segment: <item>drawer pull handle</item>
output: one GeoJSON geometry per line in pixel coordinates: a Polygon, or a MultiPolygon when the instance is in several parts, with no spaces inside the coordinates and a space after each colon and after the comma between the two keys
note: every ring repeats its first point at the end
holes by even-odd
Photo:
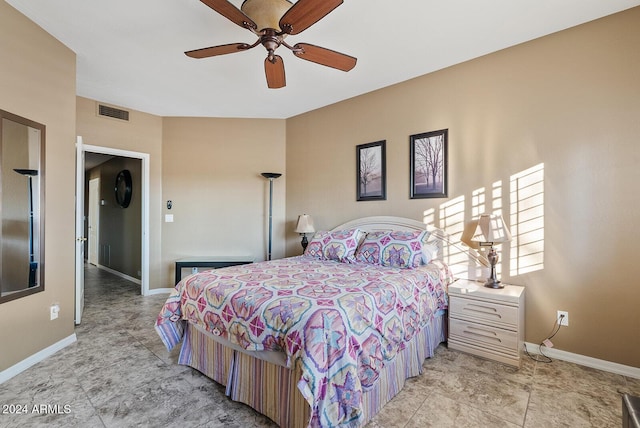
{"type": "Polygon", "coordinates": [[[498,312],[497,314],[497,309],[492,307],[485,306],[474,304],[467,304],[463,309],[467,311],[477,312],[482,313],[488,315],[493,315],[501,319],[502,317],[498,312]],[[479,308],[478,309],[474,308],[471,306],[479,308]]]}
{"type": "Polygon", "coordinates": [[[465,328],[464,333],[482,337],[487,339],[491,339],[495,340],[499,343],[502,343],[501,339],[497,337],[497,334],[493,331],[476,328],[471,326],[467,326],[468,330],[466,329],[465,328]],[[483,333],[481,333],[473,331],[469,331],[471,330],[477,330],[483,333]]]}

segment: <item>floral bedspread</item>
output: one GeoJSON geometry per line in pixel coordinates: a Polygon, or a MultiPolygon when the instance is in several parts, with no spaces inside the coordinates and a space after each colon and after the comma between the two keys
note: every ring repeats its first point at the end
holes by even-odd
{"type": "Polygon", "coordinates": [[[188,277],[179,283],[164,305],[156,321],[156,329],[169,350],[181,340],[185,322],[193,323],[248,350],[274,350],[286,352],[289,367],[300,358],[303,374],[297,385],[312,408],[311,426],[333,427],[337,426],[352,427],[362,425],[361,393],[374,385],[385,362],[391,361],[404,345],[432,319],[447,307],[446,285],[451,282],[451,273],[445,265],[437,260],[415,269],[399,269],[357,263],[349,264],[300,256],[202,272],[188,277]]]}

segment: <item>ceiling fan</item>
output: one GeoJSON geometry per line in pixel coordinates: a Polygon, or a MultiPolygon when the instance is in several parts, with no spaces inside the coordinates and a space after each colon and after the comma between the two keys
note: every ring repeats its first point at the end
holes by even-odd
{"type": "Polygon", "coordinates": [[[344,71],[350,71],[356,64],[356,58],[328,49],[306,43],[298,43],[292,46],[285,42],[285,37],[300,33],[317,22],[344,2],[341,0],[299,0],[294,4],[288,0],[245,0],[239,9],[227,0],[200,0],[205,4],[234,23],[249,30],[258,36],[258,40],[253,44],[241,43],[234,43],[187,51],[186,55],[193,58],[203,58],[245,51],[262,44],[268,52],[264,65],[268,88],[281,88],[286,86],[285,72],[282,58],[274,52],[282,45],[291,50],[297,57],[323,65],[344,71]]]}

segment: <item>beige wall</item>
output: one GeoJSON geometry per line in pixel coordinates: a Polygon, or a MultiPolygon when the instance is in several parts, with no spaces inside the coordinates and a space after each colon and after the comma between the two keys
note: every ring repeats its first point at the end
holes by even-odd
{"type": "MultiPolygon", "coordinates": [[[[150,200],[150,289],[173,287],[175,260],[184,257],[205,255],[249,255],[260,261],[265,258],[268,203],[268,182],[260,176],[260,172],[285,172],[285,120],[269,120],[196,118],[162,118],[129,109],[131,121],[125,122],[96,116],[96,101],[78,97],[77,106],[78,135],[82,135],[84,144],[141,152],[150,154],[151,187],[150,200]],[[174,214],[174,223],[164,223],[164,214],[174,214]],[[166,207],[166,200],[173,200],[174,208],[169,211],[166,207]]],[[[274,257],[284,255],[284,239],[285,181],[281,179],[274,182],[274,257]]]]}
{"type": "Polygon", "coordinates": [[[77,97],[77,135],[82,136],[84,144],[149,154],[149,172],[150,178],[149,201],[149,239],[150,243],[149,254],[150,265],[149,284],[150,289],[165,287],[165,280],[163,276],[164,268],[161,263],[161,236],[162,156],[162,118],[157,116],[125,108],[130,113],[128,122],[97,115],[97,102],[83,97],[77,97]]]}
{"type": "Polygon", "coordinates": [[[0,57],[2,61],[0,68],[0,108],[46,125],[46,185],[45,249],[46,255],[45,278],[45,291],[12,301],[0,305],[0,372],[37,352],[73,334],[74,300],[74,238],[75,92],[75,54],[3,1],[0,4],[0,57]],[[59,319],[49,321],[49,307],[54,303],[58,303],[61,309],[59,319]]]}
{"type": "Polygon", "coordinates": [[[516,232],[519,225],[509,188],[511,176],[542,163],[544,168],[544,269],[520,275],[509,275],[516,260],[507,247],[504,251],[503,280],[527,286],[526,321],[526,340],[538,344],[551,330],[558,310],[570,311],[570,327],[562,329],[553,341],[558,349],[640,368],[640,343],[637,338],[640,321],[638,281],[640,269],[635,257],[638,232],[633,228],[640,208],[638,185],[640,181],[640,119],[640,7],[356,98],[287,120],[287,255],[300,253],[299,238],[292,230],[297,215],[305,212],[313,215],[319,228],[330,228],[353,218],[370,215],[399,215],[421,220],[426,210],[435,209],[435,225],[458,227],[457,221],[473,219],[474,191],[485,187],[485,211],[492,211],[500,207],[516,232]],[[409,135],[443,128],[449,128],[449,199],[409,200],[409,135]],[[387,201],[355,202],[355,145],[381,140],[387,139],[387,201]],[[493,197],[493,183],[502,183],[502,196],[493,197]],[[450,213],[462,206],[459,218],[450,213]]]}
{"type": "MultiPolygon", "coordinates": [[[[265,260],[267,247],[269,190],[268,181],[259,174],[263,172],[285,172],[285,120],[188,118],[163,118],[163,214],[174,214],[174,223],[163,223],[162,234],[163,274],[165,287],[173,286],[174,263],[176,259],[192,256],[224,255],[250,255],[256,260],[265,260]],[[174,202],[171,211],[166,208],[166,200],[174,202]]],[[[284,250],[285,177],[274,180],[273,231],[273,257],[283,257],[284,250]]]]}

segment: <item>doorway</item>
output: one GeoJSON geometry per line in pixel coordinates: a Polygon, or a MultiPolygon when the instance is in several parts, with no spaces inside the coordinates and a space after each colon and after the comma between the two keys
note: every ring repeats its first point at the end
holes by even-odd
{"type": "MultiPolygon", "coordinates": [[[[149,154],[98,146],[83,144],[82,137],[78,137],[76,145],[77,156],[76,175],[76,264],[75,323],[80,325],[84,306],[84,263],[85,245],[88,236],[92,233],[87,226],[85,212],[85,160],[94,154],[98,154],[116,158],[118,157],[136,159],[140,160],[140,247],[140,269],[138,273],[140,278],[141,295],[149,295],[149,158],[149,154]]],[[[99,234],[90,242],[87,249],[90,263],[92,259],[100,263],[101,258],[110,257],[108,250],[99,244],[99,234]],[[95,241],[96,248],[92,249],[95,241]],[[93,250],[96,254],[92,255],[93,250]]],[[[88,209],[90,212],[93,205],[100,207],[104,199],[91,200],[91,188],[88,195],[90,202],[88,209]]]]}

